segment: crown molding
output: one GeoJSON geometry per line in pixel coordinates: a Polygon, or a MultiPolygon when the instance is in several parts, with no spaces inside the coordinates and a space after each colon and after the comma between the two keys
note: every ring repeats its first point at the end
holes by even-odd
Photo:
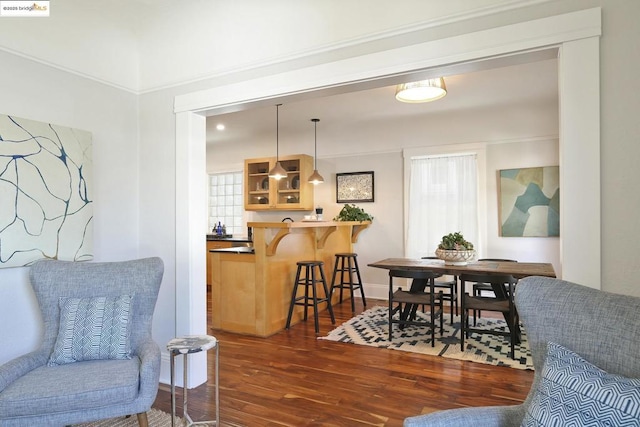
{"type": "Polygon", "coordinates": [[[5,46],[0,46],[0,51],[38,63],[42,65],[46,66],[80,77],[120,90],[136,95],[140,95],[137,89],[121,85],[112,81],[102,79],[86,73],[81,72],[77,70],[46,60],[14,50],[5,46]]]}

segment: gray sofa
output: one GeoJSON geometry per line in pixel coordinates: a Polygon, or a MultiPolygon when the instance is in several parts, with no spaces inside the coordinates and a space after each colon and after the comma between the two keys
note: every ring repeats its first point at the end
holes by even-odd
{"type": "Polygon", "coordinates": [[[0,427],[27,426],[61,426],[127,415],[137,414],[141,426],[147,426],[146,412],[150,409],[157,395],[160,367],[160,349],[151,336],[152,317],[163,274],[163,263],[159,258],[107,263],[83,263],[47,260],[38,261],[30,268],[30,279],[41,309],[44,326],[44,335],[40,348],[0,366],[0,427]],[[114,309],[114,318],[126,311],[126,332],[118,337],[128,336],[127,353],[130,344],[130,356],[105,360],[92,360],[76,361],[50,366],[50,357],[59,344],[57,339],[61,325],[62,300],[95,300],[96,296],[116,300],[126,294],[131,297],[125,310],[114,309]]]}
{"type": "Polygon", "coordinates": [[[536,371],[530,393],[523,404],[514,406],[480,407],[448,410],[407,418],[404,423],[405,427],[429,426],[434,427],[472,426],[476,427],[493,426],[520,426],[541,380],[541,373],[547,353],[547,343],[551,341],[567,348],[608,373],[617,374],[630,378],[640,378],[640,298],[608,293],[561,280],[538,277],[530,277],[519,281],[516,292],[516,305],[528,337],[536,371]]]}

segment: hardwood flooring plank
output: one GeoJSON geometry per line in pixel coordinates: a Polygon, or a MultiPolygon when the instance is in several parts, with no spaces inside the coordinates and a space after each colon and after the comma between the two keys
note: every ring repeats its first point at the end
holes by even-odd
{"type": "MultiPolygon", "coordinates": [[[[533,379],[533,372],[398,351],[323,340],[318,340],[314,331],[313,316],[306,322],[301,322],[284,331],[267,338],[250,337],[216,330],[208,331],[220,340],[220,404],[221,426],[232,427],[375,426],[400,427],[405,417],[451,408],[492,405],[513,405],[524,401],[533,379]]],[[[195,421],[215,418],[213,379],[211,375],[209,382],[189,391],[189,411],[195,421]]],[[[321,336],[352,317],[349,304],[335,305],[336,325],[332,325],[327,316],[320,316],[321,336]]],[[[170,394],[168,386],[162,385],[153,407],[170,412],[170,394]]],[[[386,306],[386,302],[369,300],[369,309],[374,305],[386,306]]],[[[360,299],[356,299],[357,314],[364,311],[360,299]]],[[[213,366],[214,352],[207,352],[209,363],[213,366]]],[[[182,411],[180,393],[177,399],[179,415],[182,411]]]]}

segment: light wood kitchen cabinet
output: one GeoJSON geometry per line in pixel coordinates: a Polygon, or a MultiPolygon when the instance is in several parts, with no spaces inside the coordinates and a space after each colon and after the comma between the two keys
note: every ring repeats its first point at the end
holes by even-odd
{"type": "Polygon", "coordinates": [[[314,190],[313,185],[307,181],[309,176],[313,173],[313,157],[302,154],[301,155],[279,156],[280,163],[287,172],[287,176],[279,181],[268,177],[269,170],[275,166],[276,157],[250,159],[245,160],[244,176],[245,188],[245,210],[312,210],[314,206],[314,190]]]}
{"type": "Polygon", "coordinates": [[[223,240],[207,240],[206,247],[206,257],[207,279],[206,277],[207,282],[207,286],[210,287],[211,285],[211,262],[209,252],[212,249],[217,249],[228,248],[232,247],[232,242],[223,240]]]}

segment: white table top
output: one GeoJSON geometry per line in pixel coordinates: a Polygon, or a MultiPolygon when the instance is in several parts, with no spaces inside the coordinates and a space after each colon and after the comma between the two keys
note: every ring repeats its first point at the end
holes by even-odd
{"type": "Polygon", "coordinates": [[[215,337],[207,335],[195,335],[191,336],[177,337],[169,341],[166,348],[172,353],[177,353],[181,354],[194,353],[211,349],[217,345],[217,340],[215,337]]]}

